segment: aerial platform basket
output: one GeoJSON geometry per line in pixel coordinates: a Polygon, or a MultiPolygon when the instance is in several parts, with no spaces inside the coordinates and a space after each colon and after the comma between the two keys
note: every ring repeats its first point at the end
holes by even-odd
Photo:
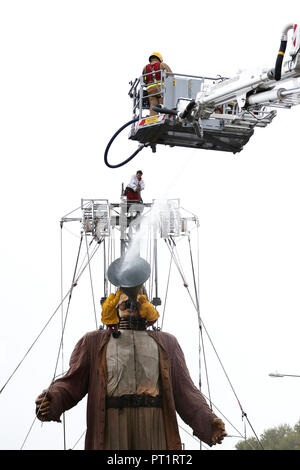
{"type": "Polygon", "coordinates": [[[132,119],[121,127],[114,135],[108,144],[103,159],[108,167],[115,168],[124,165],[137,155],[144,147],[150,147],[155,153],[157,144],[190,148],[222,151],[236,153],[241,151],[253,134],[256,127],[265,127],[272,122],[277,113],[273,108],[289,108],[300,104],[300,31],[298,24],[287,24],[282,31],[280,49],[276,59],[275,68],[265,68],[254,71],[241,71],[231,78],[219,76],[215,78],[174,73],[161,70],[156,82],[148,83],[146,73],[130,83],[129,95],[133,102],[132,119]],[[108,151],[112,143],[122,130],[130,126],[129,139],[139,143],[138,149],[128,158],[118,165],[110,165],[107,160],[108,151]],[[286,52],[289,31],[292,31],[289,54],[286,52]],[[149,96],[151,103],[151,113],[150,111],[149,96]],[[153,100],[155,96],[160,99],[153,100]]]}
{"type": "Polygon", "coordinates": [[[177,113],[178,103],[186,105],[196,99],[197,94],[202,91],[208,81],[216,83],[223,81],[224,77],[214,78],[168,73],[163,70],[162,75],[160,96],[163,102],[161,106],[153,107],[159,113],[155,116],[149,116],[149,104],[147,98],[147,86],[144,81],[144,75],[132,82],[129,94],[133,101],[133,114],[136,118],[131,128],[129,139],[137,141],[142,144],[150,144],[153,149],[156,144],[201,149],[227,151],[235,153],[240,151],[254,133],[253,127],[257,124],[257,120],[252,119],[242,123],[238,121],[233,125],[232,121],[235,110],[234,102],[229,106],[220,107],[216,116],[212,116],[207,119],[202,119],[201,124],[193,122],[182,122],[177,119],[177,113]]]}
{"type": "Polygon", "coordinates": [[[121,127],[113,136],[106,147],[104,158],[106,165],[112,168],[116,168],[124,165],[137,155],[144,147],[151,147],[154,153],[158,144],[173,147],[213,150],[235,153],[240,152],[247,143],[253,134],[255,127],[266,127],[276,117],[276,112],[263,105],[249,109],[242,109],[241,103],[237,99],[229,100],[219,105],[206,105],[199,115],[199,109],[195,105],[199,96],[209,88],[220,85],[224,82],[229,83],[229,79],[220,76],[216,78],[178,74],[161,71],[161,79],[159,83],[160,88],[158,93],[151,93],[152,97],[158,95],[161,103],[151,107],[157,114],[150,116],[148,95],[147,86],[144,74],[130,83],[131,87],[129,91],[129,95],[133,102],[132,119],[121,127]],[[108,163],[108,152],[114,140],[124,129],[130,127],[128,138],[140,144],[135,152],[128,158],[115,166],[108,163]]]}

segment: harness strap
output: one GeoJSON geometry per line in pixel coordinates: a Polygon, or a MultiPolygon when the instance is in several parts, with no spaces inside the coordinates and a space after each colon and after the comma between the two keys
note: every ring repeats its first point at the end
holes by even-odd
{"type": "Polygon", "coordinates": [[[159,395],[154,397],[149,395],[141,394],[140,395],[134,394],[125,395],[113,397],[106,396],[106,408],[132,408],[145,407],[149,407],[162,408],[162,397],[159,395]]]}

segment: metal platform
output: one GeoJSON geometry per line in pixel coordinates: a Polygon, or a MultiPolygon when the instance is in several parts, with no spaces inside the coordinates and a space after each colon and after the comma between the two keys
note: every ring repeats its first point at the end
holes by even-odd
{"type": "MultiPolygon", "coordinates": [[[[128,138],[143,144],[150,144],[154,149],[157,144],[190,148],[222,151],[236,153],[241,151],[254,133],[254,127],[266,127],[276,115],[276,111],[271,111],[262,107],[249,112],[241,109],[236,101],[221,106],[217,109],[208,110],[207,118],[188,120],[181,120],[175,115],[161,113],[153,116],[149,116],[149,105],[147,101],[146,87],[143,75],[133,82],[129,94],[133,101],[133,114],[138,120],[133,123],[128,138]]],[[[205,90],[207,86],[221,84],[228,79],[224,77],[213,78],[187,75],[173,73],[169,75],[163,70],[161,82],[161,96],[163,100],[163,108],[176,109],[179,103],[184,104],[196,99],[198,93],[205,90]]]]}
{"type": "Polygon", "coordinates": [[[212,150],[231,152],[235,153],[240,152],[253,134],[254,133],[253,126],[245,129],[237,125],[229,127],[225,125],[223,120],[217,119],[201,120],[202,129],[196,129],[191,123],[178,123],[172,116],[158,115],[157,117],[151,118],[144,118],[138,121],[132,128],[128,139],[139,141],[141,143],[147,143],[168,145],[172,147],[176,146],[190,148],[212,150]],[[199,131],[202,130],[202,135],[199,131]]]}

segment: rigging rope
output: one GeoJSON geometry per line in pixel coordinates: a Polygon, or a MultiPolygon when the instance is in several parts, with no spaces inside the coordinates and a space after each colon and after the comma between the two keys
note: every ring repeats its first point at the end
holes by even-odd
{"type": "MultiPolygon", "coordinates": [[[[61,227],[60,236],[61,245],[60,243],[61,253],[61,267],[60,265],[61,271],[61,326],[63,332],[64,313],[63,304],[62,300],[63,298],[63,237],[62,235],[63,223],[62,221],[60,225],[61,227]]],[[[66,428],[65,417],[65,413],[63,413],[63,434],[64,446],[64,450],[66,450],[66,428]]],[[[63,343],[62,345],[62,354],[61,358],[62,364],[62,373],[64,370],[64,354],[63,343]]]]}
{"type": "Polygon", "coordinates": [[[71,450],[75,450],[74,449],[80,441],[86,432],[86,429],[81,435],[77,441],[76,442],[71,449],[71,450]]]}
{"type": "MultiPolygon", "coordinates": [[[[184,287],[188,287],[188,285],[182,272],[177,259],[173,252],[172,253],[173,259],[175,263],[182,278],[183,283],[184,287]]],[[[165,241],[168,247],[168,248],[170,252],[170,246],[168,245],[172,244],[169,242],[172,241],[174,246],[174,242],[171,237],[167,240],[165,238],[165,241]]]]}
{"type": "MultiPolygon", "coordinates": [[[[245,417],[255,436],[258,442],[262,449],[263,449],[263,447],[252,425],[249,420],[247,415],[243,409],[243,408],[240,402],[233,386],[231,382],[223,364],[220,358],[204,324],[200,317],[200,313],[197,308],[197,306],[189,290],[188,285],[185,280],[184,276],[180,268],[180,264],[174,257],[175,263],[176,265],[182,278],[184,283],[184,287],[186,287],[187,291],[194,306],[197,312],[200,324],[202,324],[204,328],[208,338],[212,346],[218,360],[230,386],[239,406],[242,413],[242,418],[245,417]]],[[[170,251],[170,249],[168,243],[167,244],[167,245],[170,251]]],[[[172,240],[174,244],[175,244],[174,240],[172,240]]]]}
{"type": "MultiPolygon", "coordinates": [[[[243,434],[234,426],[231,422],[221,411],[213,402],[212,404],[214,408],[224,419],[225,420],[230,424],[233,428],[240,436],[236,436],[239,437],[244,438],[243,434]]],[[[202,392],[203,396],[207,399],[209,398],[202,392]]]]}
{"type": "Polygon", "coordinates": [[[59,361],[60,354],[63,343],[64,331],[65,331],[66,323],[69,311],[70,303],[72,296],[73,289],[76,285],[75,281],[81,249],[83,237],[81,234],[81,237],[78,252],[72,281],[71,286],[69,293],[69,297],[67,309],[63,325],[61,337],[55,367],[54,373],[50,384],[47,390],[39,407],[32,423],[29,429],[21,446],[20,450],[22,450],[29,436],[35,422],[37,418],[37,414],[38,414],[43,404],[47,397],[49,389],[53,382],[54,382],[59,361]]]}
{"type": "Polygon", "coordinates": [[[165,313],[167,298],[169,286],[170,276],[172,263],[173,259],[172,254],[171,252],[170,260],[169,271],[168,275],[166,291],[165,296],[164,306],[162,318],[161,329],[163,329],[163,325],[165,313]]]}
{"type": "MultiPolygon", "coordinates": [[[[80,254],[82,245],[83,235],[81,235],[78,252],[75,265],[72,281],[69,296],[67,308],[64,320],[59,348],[57,357],[56,364],[52,380],[50,385],[52,384],[55,379],[56,372],[57,370],[60,353],[62,347],[65,328],[66,328],[66,323],[69,311],[70,305],[71,300],[74,287],[78,284],[75,282],[79,259],[80,254]]],[[[88,265],[89,263],[91,261],[88,261],[88,265]]]]}
{"type": "MultiPolygon", "coordinates": [[[[0,391],[1,394],[5,388],[25,359],[42,334],[51,321],[54,317],[57,312],[60,308],[61,307],[61,303],[60,303],[42,329],[36,338],[27,351],[24,356],[16,367],[3,386],[0,391]]],[[[63,297],[63,303],[69,294],[69,292],[63,297]]]]}
{"type": "MultiPolygon", "coordinates": [[[[26,352],[22,359],[18,364],[1,389],[0,392],[1,394],[5,388],[16,372],[24,361],[27,356],[34,346],[44,331],[56,314],[61,307],[61,305],[66,299],[70,294],[73,289],[77,284],[79,280],[86,268],[88,264],[83,265],[83,261],[79,270],[79,273],[77,277],[74,281],[71,287],[53,313],[31,345],[26,352]]],[[[90,261],[91,260],[99,248],[100,245],[103,240],[99,240],[99,241],[93,252],[90,257],[90,261]]],[[[36,418],[35,418],[25,439],[22,445],[21,449],[23,448],[32,428],[36,418]]],[[[55,379],[55,373],[53,379],[55,379]]],[[[43,401],[40,406],[41,408],[43,401]]]]}
{"type": "Polygon", "coordinates": [[[92,298],[93,302],[94,314],[95,319],[96,329],[98,329],[97,318],[96,310],[94,293],[92,277],[91,270],[90,262],[89,251],[87,240],[87,235],[85,231],[85,237],[87,254],[89,270],[89,274],[91,287],[92,298]]]}
{"type": "MultiPolygon", "coordinates": [[[[202,349],[205,369],[206,379],[208,390],[210,406],[212,410],[212,405],[210,389],[209,381],[208,376],[208,370],[207,366],[206,355],[204,345],[203,333],[202,328],[202,324],[200,312],[200,307],[197,289],[196,279],[195,276],[194,263],[192,253],[190,235],[188,235],[188,239],[190,251],[190,255],[192,270],[194,286],[196,302],[199,322],[199,359],[200,357],[201,349],[201,345],[200,343],[202,343],[202,349]]],[[[201,391],[201,370],[200,368],[199,377],[199,381],[200,389],[201,391]]]]}

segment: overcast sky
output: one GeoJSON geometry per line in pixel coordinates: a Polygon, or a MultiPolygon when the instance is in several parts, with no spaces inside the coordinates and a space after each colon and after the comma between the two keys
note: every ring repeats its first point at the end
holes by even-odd
{"type": "MultiPolygon", "coordinates": [[[[147,3],[133,2],[3,0],[0,5],[0,107],[1,199],[2,205],[1,270],[0,388],[5,383],[60,302],[61,288],[60,274],[61,217],[79,206],[82,198],[102,198],[118,203],[122,181],[126,184],[137,169],[143,169],[146,186],[143,197],[145,203],[161,197],[180,198],[181,205],[199,217],[200,303],[201,316],[230,380],[231,387],[207,339],[208,367],[212,401],[233,425],[225,421],[228,434],[235,436],[245,432],[237,397],[258,436],[267,428],[287,423],[293,426],[300,418],[299,398],[300,378],[269,378],[268,373],[276,371],[299,375],[300,195],[299,108],[281,109],[270,127],[255,130],[254,136],[239,154],[158,146],[155,155],[147,148],[127,165],[119,169],[109,169],[104,165],[103,154],[111,135],[132,116],[131,102],[128,96],[129,82],[140,74],[151,52],[158,51],[175,73],[212,76],[232,76],[241,69],[255,70],[274,66],[280,42],[282,28],[288,23],[298,22],[299,2],[287,1],[284,9],[270,8],[270,2],[253,1],[248,5],[239,1],[189,2],[167,1],[157,4],[158,13],[150,17],[147,3]]],[[[34,419],[34,398],[51,383],[60,339],[61,317],[59,311],[0,395],[1,423],[0,449],[20,449],[25,439],[24,449],[63,449],[62,424],[35,422],[30,433],[26,438],[34,419]]],[[[164,330],[175,335],[181,345],[194,382],[199,380],[197,315],[178,274],[173,267],[164,330]]],[[[77,339],[95,327],[88,270],[74,292],[66,330],[64,360],[66,365],[77,339]]],[[[81,226],[69,224],[63,235],[64,257],[64,293],[69,288],[77,254],[81,226]]],[[[85,400],[66,414],[67,448],[72,448],[85,430],[85,404],[85,400]]],[[[124,135],[111,153],[111,162],[118,162],[138,147],[124,135]]],[[[164,297],[169,266],[163,244],[160,250],[160,297],[164,297]]],[[[182,439],[186,449],[199,449],[199,443],[186,433],[192,430],[180,421],[182,439]]],[[[103,295],[103,284],[97,281],[94,286],[98,319],[100,323],[100,299],[103,295]]],[[[101,256],[94,258],[92,268],[96,278],[102,273],[101,256]]],[[[240,438],[228,437],[218,449],[232,449],[240,438]]],[[[183,265],[189,270],[188,255],[183,250],[183,265]]],[[[84,439],[80,439],[75,449],[83,448],[84,439]]],[[[247,438],[254,435],[246,425],[247,438]]]]}

